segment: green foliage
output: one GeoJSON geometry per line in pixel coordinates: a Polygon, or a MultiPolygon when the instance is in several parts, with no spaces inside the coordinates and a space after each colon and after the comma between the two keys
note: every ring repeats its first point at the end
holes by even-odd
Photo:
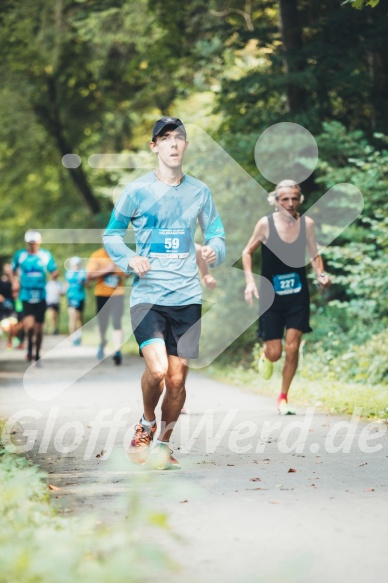
{"type": "MultiPolygon", "coordinates": [[[[341,370],[347,366],[346,361],[339,365],[340,359],[328,362],[325,353],[316,353],[311,337],[307,335],[306,343],[297,373],[293,380],[290,395],[293,403],[298,404],[304,407],[309,406],[317,407],[333,413],[352,414],[356,408],[361,409],[361,416],[371,418],[388,419],[388,384],[365,381],[354,382],[351,374],[341,379],[342,374],[341,370]]],[[[207,369],[208,373],[220,380],[239,386],[243,389],[272,397],[275,411],[275,401],[281,386],[281,372],[284,360],[275,363],[273,377],[265,382],[257,372],[256,360],[262,348],[258,343],[253,350],[255,360],[248,369],[242,360],[240,364],[228,364],[225,357],[216,361],[207,369]]]]}
{"type": "MultiPolygon", "coordinates": [[[[220,79],[221,89],[218,95],[219,110],[225,114],[223,129],[248,134],[255,128],[257,136],[263,127],[285,120],[300,123],[313,132],[319,132],[323,121],[339,120],[348,128],[361,128],[370,132],[375,128],[388,132],[388,119],[386,111],[386,102],[388,78],[384,64],[387,47],[386,24],[386,11],[384,4],[371,0],[376,9],[368,11],[368,20],[361,11],[341,8],[336,0],[324,2],[299,0],[296,4],[300,22],[292,24],[298,31],[302,45],[288,53],[288,69],[285,63],[285,49],[278,26],[279,18],[277,3],[267,2],[258,10],[259,3],[253,3],[253,18],[254,30],[248,33],[241,24],[229,16],[229,38],[226,46],[233,49],[232,62],[237,63],[241,53],[250,58],[248,67],[240,66],[240,74],[231,78],[228,70],[224,71],[220,79]],[[292,110],[288,104],[287,93],[290,85],[304,92],[305,108],[292,110]]],[[[288,28],[291,23],[287,22],[283,25],[288,28]]]]}
{"type": "Polygon", "coordinates": [[[323,367],[325,374],[330,378],[347,380],[364,384],[373,385],[380,383],[387,383],[388,375],[388,362],[386,356],[386,347],[388,339],[388,331],[384,329],[381,333],[375,334],[361,345],[356,345],[348,341],[346,348],[342,347],[341,353],[337,357],[329,358],[327,351],[325,354],[326,360],[323,367]]]}
{"type": "Polygon", "coordinates": [[[344,4],[350,3],[353,7],[359,10],[362,10],[365,6],[375,7],[379,4],[380,0],[347,0],[344,4]]]}
{"type": "Polygon", "coordinates": [[[386,199],[386,193],[388,186],[388,150],[384,148],[387,138],[380,134],[375,135],[374,141],[378,148],[367,141],[361,132],[347,132],[343,126],[337,123],[324,124],[324,133],[317,139],[323,159],[319,165],[317,183],[328,189],[338,182],[349,182],[357,186],[364,196],[364,209],[360,218],[344,232],[336,243],[327,250],[326,255],[329,262],[329,269],[335,274],[336,298],[348,311],[355,323],[361,321],[373,333],[374,322],[387,317],[388,313],[384,296],[388,283],[388,258],[387,247],[388,203],[386,199]]]}
{"type": "Polygon", "coordinates": [[[167,518],[163,513],[146,512],[135,491],[129,502],[126,518],[113,526],[102,526],[95,517],[76,519],[59,516],[50,505],[43,474],[35,467],[30,465],[23,459],[10,455],[2,450],[0,457],[0,518],[1,522],[0,539],[0,583],[13,583],[17,581],[26,583],[71,583],[78,580],[84,583],[127,583],[152,580],[156,577],[168,577],[174,567],[160,546],[152,541],[153,534],[170,533],[167,518]]]}

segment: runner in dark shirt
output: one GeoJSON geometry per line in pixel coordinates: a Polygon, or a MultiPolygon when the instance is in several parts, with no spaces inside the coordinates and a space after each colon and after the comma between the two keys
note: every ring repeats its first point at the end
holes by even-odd
{"type": "Polygon", "coordinates": [[[280,359],[282,352],[282,342],[285,329],[285,360],[282,376],[282,386],[278,399],[278,409],[281,414],[294,414],[295,412],[288,404],[288,392],[298,365],[299,349],[303,333],[311,332],[309,323],[310,301],[306,275],[305,262],[306,248],[310,256],[312,265],[322,289],[331,285],[330,277],[324,273],[323,261],[317,250],[314,221],[309,217],[299,215],[298,209],[303,200],[303,196],[297,183],[291,180],[284,180],[278,184],[275,191],[270,196],[270,202],[275,205],[276,212],[259,220],[249,241],[243,252],[242,258],[246,279],[245,300],[252,305],[252,297],[261,298],[264,304],[268,303],[264,284],[260,288],[259,294],[252,272],[252,255],[260,245],[262,252],[262,276],[272,283],[275,296],[271,307],[259,318],[259,335],[264,341],[264,347],[258,363],[260,373],[267,379],[271,377],[274,362],[280,359]]]}

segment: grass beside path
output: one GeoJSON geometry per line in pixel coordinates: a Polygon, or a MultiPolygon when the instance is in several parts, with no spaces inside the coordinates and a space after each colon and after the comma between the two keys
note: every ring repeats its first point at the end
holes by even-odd
{"type": "Polygon", "coordinates": [[[118,524],[107,527],[100,524],[96,517],[78,518],[62,516],[56,513],[49,500],[49,486],[43,473],[23,458],[8,453],[0,448],[0,583],[73,583],[78,580],[84,583],[132,583],[140,581],[151,581],[157,576],[169,580],[174,567],[160,547],[152,541],[152,535],[167,531],[167,517],[163,514],[149,514],[142,507],[136,494],[132,494],[128,504],[127,516],[118,524]]]}
{"type": "MultiPolygon", "coordinates": [[[[388,419],[388,386],[384,384],[359,383],[337,380],[335,372],[323,374],[317,355],[308,355],[299,369],[292,383],[290,391],[290,402],[297,405],[306,406],[315,406],[333,413],[345,413],[352,414],[356,408],[361,409],[361,416],[367,418],[388,419]]],[[[273,377],[269,380],[263,380],[255,368],[239,364],[231,364],[221,357],[206,369],[207,373],[221,381],[231,383],[250,391],[276,398],[280,391],[283,360],[275,363],[273,377]]]]}

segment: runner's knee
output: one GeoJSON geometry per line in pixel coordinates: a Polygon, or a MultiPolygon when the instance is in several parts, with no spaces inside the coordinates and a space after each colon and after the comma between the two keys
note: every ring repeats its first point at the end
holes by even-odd
{"type": "Polygon", "coordinates": [[[295,339],[297,340],[286,341],[285,345],[286,355],[294,356],[298,354],[299,349],[300,341],[299,339],[295,339]]]}
{"type": "Polygon", "coordinates": [[[166,379],[165,378],[167,370],[163,365],[157,365],[150,369],[147,370],[147,374],[149,378],[153,384],[157,384],[162,382],[166,379]]]}
{"type": "Polygon", "coordinates": [[[266,346],[265,350],[265,354],[266,358],[272,362],[276,362],[277,361],[281,358],[282,352],[282,348],[281,346],[275,347],[270,347],[266,346]]]}
{"type": "Polygon", "coordinates": [[[178,394],[182,391],[184,390],[184,379],[181,374],[168,374],[166,377],[166,389],[171,393],[178,394]]]}

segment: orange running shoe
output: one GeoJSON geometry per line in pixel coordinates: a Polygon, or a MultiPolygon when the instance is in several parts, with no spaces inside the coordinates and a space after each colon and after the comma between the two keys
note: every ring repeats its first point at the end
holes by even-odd
{"type": "Polygon", "coordinates": [[[130,444],[126,450],[127,455],[132,462],[141,465],[146,463],[148,459],[149,451],[150,446],[157,428],[157,425],[152,426],[143,426],[140,421],[135,427],[135,432],[130,444]]]}

